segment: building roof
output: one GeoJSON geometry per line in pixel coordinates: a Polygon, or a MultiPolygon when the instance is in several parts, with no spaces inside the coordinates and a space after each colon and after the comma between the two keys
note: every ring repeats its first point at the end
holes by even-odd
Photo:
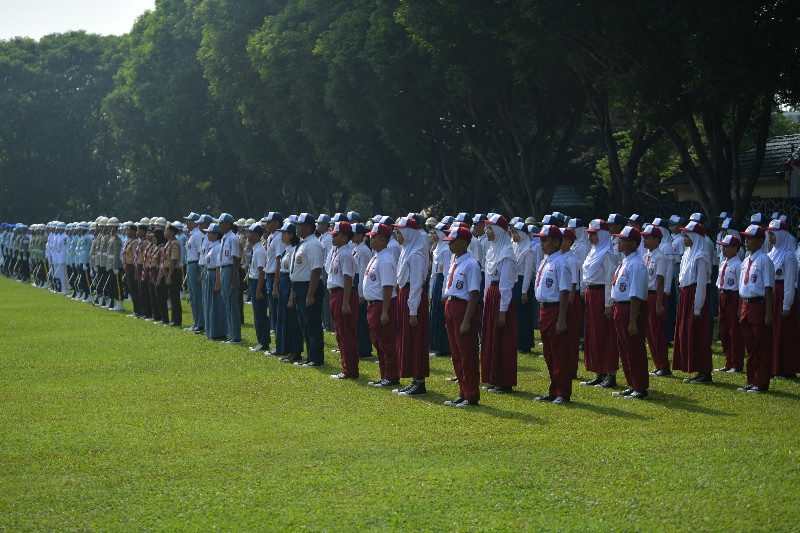
{"type": "MultiPolygon", "coordinates": [[[[768,139],[763,163],[758,178],[774,178],[783,176],[784,165],[800,148],[800,134],[779,136],[768,139]]],[[[756,148],[753,146],[740,154],[740,175],[743,180],[750,175],[755,159],[756,148]]],[[[662,188],[669,188],[689,184],[688,176],[681,174],[669,178],[662,183],[662,188]]],[[[702,168],[697,168],[702,179],[704,175],[702,168]]]]}
{"type": "MultiPolygon", "coordinates": [[[[570,207],[580,207],[588,205],[588,203],[585,198],[579,197],[572,186],[564,185],[557,185],[554,189],[553,196],[550,205],[550,209],[558,209],[570,207]]],[[[543,190],[539,189],[536,194],[536,200],[539,200],[542,194],[543,190]]]]}

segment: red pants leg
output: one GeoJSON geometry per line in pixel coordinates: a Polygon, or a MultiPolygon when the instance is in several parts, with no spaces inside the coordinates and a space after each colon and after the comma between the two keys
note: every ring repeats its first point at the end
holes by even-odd
{"type": "Polygon", "coordinates": [[[575,332],[570,329],[569,322],[567,320],[567,330],[561,334],[556,334],[556,328],[559,310],[559,306],[546,307],[540,306],[539,327],[542,339],[546,361],[551,380],[548,394],[570,399],[572,390],[572,380],[574,373],[570,350],[570,338],[575,332]]]}
{"type": "Polygon", "coordinates": [[[645,346],[645,333],[649,316],[649,310],[646,302],[642,302],[637,320],[638,333],[633,336],[629,335],[628,328],[630,321],[631,304],[615,304],[614,309],[614,321],[616,329],[617,339],[624,371],[628,385],[638,392],[645,392],[649,387],[649,375],[647,369],[647,354],[645,346]]]}
{"type": "Polygon", "coordinates": [[[399,370],[396,345],[396,327],[397,319],[396,298],[393,298],[389,306],[388,314],[389,318],[388,324],[383,325],[380,320],[383,304],[379,301],[369,306],[367,318],[372,342],[376,349],[378,355],[381,378],[391,381],[399,381],[399,370]]]}
{"type": "Polygon", "coordinates": [[[772,350],[773,335],[771,328],[767,328],[764,323],[766,307],[766,303],[743,303],[741,326],[743,338],[747,349],[747,376],[748,384],[753,385],[762,390],[768,390],[771,376],[772,350]]]}
{"type": "Polygon", "coordinates": [[[472,317],[469,332],[462,334],[460,330],[468,303],[464,301],[452,300],[445,303],[445,322],[451,349],[451,355],[459,382],[460,391],[459,395],[467,400],[478,402],[480,397],[480,365],[478,353],[478,332],[480,325],[480,319],[477,307],[472,317]]]}
{"type": "Polygon", "coordinates": [[[719,325],[719,333],[726,361],[725,368],[733,368],[740,371],[743,370],[745,346],[742,334],[742,330],[738,315],[739,299],[739,294],[735,292],[725,292],[719,294],[719,311],[718,315],[719,325]]]}
{"type": "Polygon", "coordinates": [[[664,308],[664,312],[660,318],[657,314],[657,293],[648,294],[648,318],[647,339],[655,369],[660,370],[669,370],[669,366],[668,349],[665,334],[666,309],[668,305],[668,295],[664,294],[662,298],[662,304],[664,308]]]}
{"type": "Polygon", "coordinates": [[[342,309],[344,294],[343,290],[330,291],[329,303],[332,320],[334,324],[334,330],[341,357],[342,372],[352,378],[359,378],[358,340],[356,328],[358,313],[358,297],[355,291],[351,289],[349,301],[350,314],[344,316],[342,309]]]}

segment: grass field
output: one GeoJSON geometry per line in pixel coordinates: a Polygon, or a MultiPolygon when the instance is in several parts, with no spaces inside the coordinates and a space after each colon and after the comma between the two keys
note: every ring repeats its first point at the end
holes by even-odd
{"type": "Polygon", "coordinates": [[[743,375],[716,375],[714,386],[687,386],[678,379],[652,378],[650,399],[641,403],[611,397],[610,392],[576,387],[571,406],[557,406],[532,402],[548,386],[546,363],[534,355],[521,355],[518,392],[511,395],[482,395],[483,406],[473,409],[450,409],[441,403],[457,395],[457,385],[443,381],[453,373],[449,359],[433,358],[426,398],[402,398],[365,385],[378,374],[375,363],[362,363],[359,381],[335,382],[328,375],[340,370],[332,336],[327,338],[325,368],[299,369],[246,349],[255,340],[249,306],[243,346],[229,346],[81,303],[5,279],[0,279],[0,527],[9,531],[78,530],[312,530],[316,531],[635,530],[797,530],[800,526],[800,432],[798,425],[800,383],[774,380],[770,395],[737,394],[743,375]]]}

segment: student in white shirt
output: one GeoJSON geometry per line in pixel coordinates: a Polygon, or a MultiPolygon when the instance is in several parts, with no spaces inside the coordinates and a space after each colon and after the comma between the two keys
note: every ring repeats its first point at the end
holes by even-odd
{"type": "Polygon", "coordinates": [[[444,401],[445,405],[464,408],[478,405],[480,397],[480,364],[478,352],[478,334],[480,326],[480,319],[478,308],[481,274],[479,265],[467,250],[473,237],[468,228],[454,228],[444,240],[448,243],[453,258],[449,263],[441,299],[445,302],[445,318],[454,368],[459,386],[459,396],[452,400],[444,401]]]}
{"type": "Polygon", "coordinates": [[[775,267],[774,306],[773,342],[772,375],[779,379],[794,379],[800,371],[800,351],[797,347],[797,341],[800,337],[800,320],[798,316],[798,305],[794,281],[798,274],[798,264],[794,252],[794,245],[789,226],[782,220],[776,219],[771,221],[767,230],[768,238],[771,244],[771,249],[768,255],[775,267]]]}
{"type": "Polygon", "coordinates": [[[744,367],[744,355],[745,349],[739,317],[740,302],[739,293],[739,281],[742,262],[738,255],[741,245],[739,237],[734,235],[726,235],[717,244],[721,247],[723,260],[720,266],[720,271],[717,281],[717,287],[719,295],[719,333],[726,361],[724,366],[714,371],[734,373],[741,372],[744,367]]]}
{"type": "MultiPolygon", "coordinates": [[[[354,287],[360,297],[362,291],[361,284],[367,266],[372,257],[372,251],[365,242],[365,236],[367,231],[364,225],[360,223],[354,223],[353,228],[354,234],[352,242],[355,245],[352,252],[356,263],[356,273],[353,281],[354,287]]],[[[370,331],[367,319],[368,308],[366,304],[359,299],[357,329],[358,334],[359,354],[359,358],[372,358],[372,345],[370,337],[370,331]]]]}
{"type": "Polygon", "coordinates": [[[219,218],[220,229],[224,232],[219,251],[220,255],[219,262],[221,293],[225,305],[228,323],[228,333],[230,337],[223,343],[230,344],[241,344],[241,315],[238,303],[240,254],[238,239],[232,230],[233,218],[229,213],[222,213],[219,218]]]}
{"type": "Polygon", "coordinates": [[[580,345],[582,338],[583,318],[584,306],[580,290],[582,285],[581,277],[582,269],[582,262],[574,254],[573,245],[577,238],[573,228],[566,227],[561,229],[563,237],[561,251],[565,262],[570,270],[572,285],[569,296],[569,308],[567,316],[570,331],[569,340],[569,359],[574,368],[572,375],[573,379],[577,374],[577,367],[579,359],[580,345]]]}
{"type": "Polygon", "coordinates": [[[530,240],[527,227],[523,222],[519,222],[512,227],[512,247],[515,254],[517,279],[513,289],[514,304],[517,312],[518,352],[523,353],[528,353],[532,351],[534,344],[534,305],[535,299],[533,277],[535,271],[534,254],[530,246],[530,240]]]}
{"type": "Polygon", "coordinates": [[[640,232],[643,238],[642,248],[647,250],[643,258],[648,279],[648,293],[647,297],[648,321],[646,336],[655,369],[649,374],[658,377],[664,377],[672,375],[670,368],[667,343],[664,328],[666,316],[666,309],[669,304],[669,294],[666,290],[667,279],[671,279],[672,271],[671,264],[661,251],[661,243],[663,236],[660,226],[648,225],[640,232]]]}
{"type": "Polygon", "coordinates": [[[442,223],[437,223],[431,231],[430,239],[434,247],[432,253],[430,291],[430,356],[450,356],[450,349],[445,322],[444,309],[445,305],[442,300],[442,293],[445,275],[449,268],[452,255],[450,251],[449,242],[445,241],[447,226],[442,223]]]}
{"type": "Polygon", "coordinates": [[[481,381],[490,384],[483,389],[495,393],[511,393],[517,382],[517,322],[516,311],[512,297],[513,287],[517,279],[515,256],[508,233],[508,221],[503,215],[492,214],[486,222],[486,229],[489,245],[485,260],[485,289],[481,336],[481,381]]]}
{"type": "Polygon", "coordinates": [[[621,232],[615,235],[618,239],[618,247],[623,259],[617,268],[612,283],[612,299],[614,303],[614,320],[617,345],[628,387],[623,392],[613,392],[614,396],[640,400],[647,398],[649,383],[645,337],[649,316],[647,303],[648,293],[648,277],[644,262],[637,251],[641,241],[640,231],[631,226],[625,226],[621,232]]]}
{"type": "Polygon", "coordinates": [[[352,252],[348,246],[353,236],[352,225],[347,221],[337,221],[330,233],[333,247],[330,260],[327,267],[327,288],[330,295],[330,311],[333,322],[335,334],[341,357],[342,372],[330,376],[334,379],[340,380],[349,379],[357,379],[359,375],[358,365],[359,361],[357,327],[358,313],[358,292],[352,287],[357,268],[352,252]]]}
{"type": "Polygon", "coordinates": [[[204,323],[202,319],[203,310],[202,288],[200,278],[200,264],[199,266],[201,244],[203,239],[203,235],[197,223],[200,219],[200,215],[196,213],[192,212],[184,218],[190,231],[186,246],[186,283],[188,291],[188,296],[193,318],[193,325],[185,330],[190,331],[196,331],[204,328],[204,323]]]}
{"type": "Polygon", "coordinates": [[[304,341],[294,301],[292,297],[292,284],[290,278],[291,263],[296,247],[300,241],[296,234],[296,226],[287,219],[281,228],[276,229],[277,235],[276,239],[281,239],[283,246],[281,255],[276,257],[279,272],[276,279],[277,286],[273,285],[273,297],[278,299],[276,311],[273,321],[273,327],[275,331],[275,342],[276,346],[274,355],[282,357],[278,361],[288,363],[296,363],[302,360],[301,354],[304,341]]]}
{"type": "Polygon", "coordinates": [[[749,253],[742,263],[739,284],[740,306],[740,320],[743,338],[747,352],[747,385],[736,390],[741,392],[760,393],[768,391],[769,387],[772,367],[773,323],[773,294],[775,282],[775,268],[773,263],[763,250],[763,246],[766,236],[763,228],[755,224],[748,227],[741,235],[745,236],[745,245],[749,253]]]}
{"type": "Polygon", "coordinates": [[[543,226],[541,232],[536,235],[540,238],[544,257],[537,267],[534,281],[536,298],[540,305],[540,317],[539,324],[543,346],[543,351],[550,377],[549,391],[546,395],[535,397],[536,401],[558,404],[568,403],[571,398],[573,377],[577,369],[577,361],[572,361],[570,355],[570,336],[575,333],[570,331],[568,318],[569,296],[573,288],[573,275],[561,251],[563,236],[561,231],[557,226],[548,224],[543,226]]]}
{"type": "Polygon", "coordinates": [[[324,346],[322,316],[323,301],[326,293],[322,276],[325,259],[323,247],[319,239],[314,235],[315,219],[307,213],[300,213],[295,224],[299,243],[296,247],[290,262],[290,277],[292,284],[292,296],[306,343],[306,359],[301,362],[296,362],[294,366],[307,367],[316,367],[324,365],[324,346]]]}
{"type": "Polygon", "coordinates": [[[267,313],[268,299],[267,295],[273,287],[267,285],[266,279],[267,252],[261,242],[264,232],[264,228],[257,224],[253,224],[249,227],[248,240],[252,248],[250,255],[250,264],[248,270],[249,289],[254,319],[254,327],[258,344],[249,350],[254,351],[268,351],[270,342],[270,326],[267,313]]]}
{"type": "Polygon", "coordinates": [[[368,321],[372,342],[377,351],[380,374],[380,379],[369,382],[369,385],[381,388],[388,388],[399,384],[399,370],[396,333],[397,323],[397,293],[396,289],[397,279],[397,265],[388,247],[392,234],[391,227],[378,222],[367,235],[371,237],[371,245],[375,254],[371,259],[365,270],[362,282],[360,296],[368,306],[368,321]]]}
{"type": "Polygon", "coordinates": [[[203,258],[205,265],[204,302],[203,307],[205,314],[205,331],[207,338],[214,340],[221,340],[227,338],[227,317],[224,303],[221,293],[221,284],[219,268],[219,250],[221,245],[222,231],[218,224],[211,224],[206,231],[208,239],[205,254],[203,258]]]}
{"type": "Polygon", "coordinates": [[[712,382],[712,374],[710,303],[707,293],[707,284],[710,277],[713,248],[706,245],[705,229],[701,223],[693,221],[681,229],[686,250],[681,261],[679,277],[680,290],[678,302],[672,370],[680,370],[687,373],[697,372],[695,376],[683,380],[686,384],[706,384],[712,382]]]}

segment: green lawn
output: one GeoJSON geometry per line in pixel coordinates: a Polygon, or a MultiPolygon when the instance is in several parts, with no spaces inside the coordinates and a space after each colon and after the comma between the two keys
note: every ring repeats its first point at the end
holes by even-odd
{"type": "MultiPolygon", "coordinates": [[[[130,318],[5,279],[0,283],[0,531],[72,530],[273,530],[358,531],[372,529],[404,531],[545,530],[796,530],[800,525],[798,382],[777,381],[768,395],[737,394],[743,375],[716,375],[714,386],[687,386],[678,379],[651,379],[651,398],[642,403],[612,398],[610,392],[576,387],[572,405],[560,406],[532,402],[548,385],[545,362],[534,355],[521,355],[518,393],[502,396],[483,394],[481,408],[463,410],[445,407],[442,402],[457,395],[457,385],[443,381],[453,373],[449,359],[433,358],[426,398],[402,398],[365,385],[378,374],[375,363],[362,363],[360,381],[335,382],[328,375],[339,371],[338,355],[326,352],[327,365],[320,369],[298,369],[246,349],[255,340],[249,306],[243,346],[226,346],[201,337],[130,318]]],[[[722,366],[718,348],[714,362],[722,366]]]]}

